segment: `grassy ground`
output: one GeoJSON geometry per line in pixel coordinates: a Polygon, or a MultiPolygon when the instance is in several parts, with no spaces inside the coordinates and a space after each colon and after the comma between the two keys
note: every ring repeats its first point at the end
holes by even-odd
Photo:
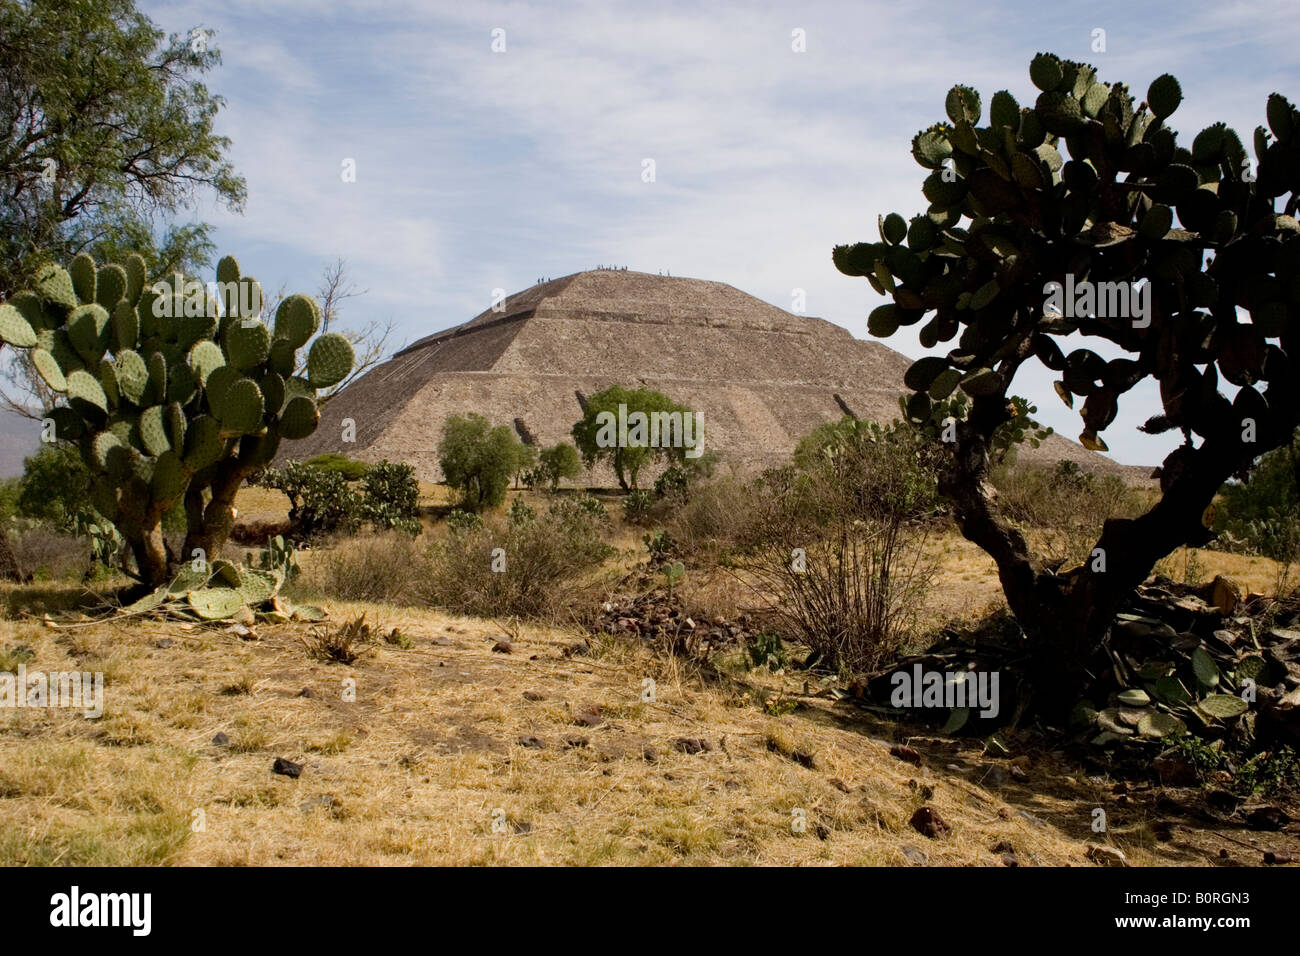
{"type": "MultiPolygon", "coordinates": [[[[979,742],[930,737],[921,728],[883,722],[831,700],[824,685],[799,676],[747,670],[734,654],[709,676],[625,642],[591,641],[583,653],[571,653],[585,638],[571,630],[527,626],[513,636],[511,653],[493,653],[501,625],[421,610],[324,602],[336,623],[359,614],[411,638],[407,649],[381,641],[355,665],[326,664],[308,654],[306,625],[259,626],[256,640],[177,624],[131,621],[55,628],[41,618],[96,601],[71,584],[6,589],[0,631],[0,670],[97,671],[105,675],[105,713],[95,721],[65,709],[0,709],[0,864],[755,864],[1000,865],[1009,845],[1020,865],[1091,865],[1084,852],[1095,841],[1118,847],[1136,864],[1211,864],[1224,852],[1257,863],[1260,848],[1300,853],[1296,837],[1174,825],[1170,841],[1156,840],[1156,816],[1112,792],[1113,783],[1013,737],[1011,759],[985,757],[979,742]],[[908,825],[913,812],[928,802],[952,827],[950,835],[930,840],[908,825]],[[304,766],[297,779],[271,772],[278,757],[304,766]],[[917,750],[919,767],[889,755],[899,742],[917,750]],[[1091,831],[1096,807],[1108,811],[1108,833],[1091,831]]],[[[933,620],[968,618],[1000,602],[993,566],[984,554],[954,535],[933,543],[943,565],[927,612],[933,620]]],[[[683,584],[686,599],[731,614],[752,599],[733,574],[698,569],[683,584]]],[[[1271,590],[1272,563],[1202,551],[1198,574],[1230,573],[1252,590],[1271,590]]],[[[279,494],[248,488],[239,499],[241,519],[274,520],[284,514],[279,494]]],[[[632,557],[641,531],[619,526],[617,544],[632,557]]],[[[429,503],[444,503],[435,487],[425,490],[429,503]]]]}

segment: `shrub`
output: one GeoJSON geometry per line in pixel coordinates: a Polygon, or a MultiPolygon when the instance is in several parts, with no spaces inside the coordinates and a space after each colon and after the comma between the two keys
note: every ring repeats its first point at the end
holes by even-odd
{"type": "Polygon", "coordinates": [[[414,535],[422,530],[419,518],[419,487],[413,466],[405,463],[395,463],[384,460],[368,468],[360,482],[364,491],[363,514],[377,531],[398,530],[414,535]]]}
{"type": "Polygon", "coordinates": [[[429,574],[422,590],[425,602],[458,613],[492,617],[501,616],[537,617],[555,615],[567,602],[561,588],[573,583],[578,574],[604,560],[613,550],[600,539],[601,521],[581,505],[563,497],[553,502],[547,510],[526,520],[496,521],[475,526],[460,522],[445,540],[432,547],[429,574]]]}
{"type": "Polygon", "coordinates": [[[326,471],[338,472],[349,482],[361,480],[365,475],[370,466],[364,462],[349,458],[341,453],[327,452],[312,457],[306,460],[304,464],[326,471]]]}
{"type": "Polygon", "coordinates": [[[756,536],[761,543],[747,565],[764,593],[775,599],[767,613],[776,630],[804,641],[826,664],[848,673],[872,670],[888,660],[910,638],[937,567],[926,555],[929,520],[939,508],[932,451],[910,427],[898,423],[888,428],[863,422],[802,442],[801,467],[769,472],[750,498],[757,516],[756,536]]]}
{"type": "Polygon", "coordinates": [[[654,503],[654,497],[649,491],[635,490],[627,494],[624,500],[624,514],[627,521],[632,524],[644,524],[650,516],[654,503]]]}
{"type": "Polygon", "coordinates": [[[691,447],[699,447],[703,439],[700,423],[687,409],[661,393],[647,388],[630,389],[620,386],[612,386],[590,397],[584,406],[582,419],[573,426],[573,439],[588,468],[602,461],[610,463],[622,490],[636,489],[639,471],[654,459],[680,461],[685,458],[686,425],[691,424],[691,447]],[[638,435],[632,415],[646,415],[648,421],[659,421],[659,444],[651,445],[651,434],[638,435]],[[624,406],[628,428],[625,434],[618,434],[620,406],[624,406]]]}
{"type": "Polygon", "coordinates": [[[264,486],[278,489],[288,497],[290,502],[289,519],[302,537],[308,539],[337,531],[355,530],[361,518],[361,499],[338,471],[324,471],[301,462],[289,461],[283,467],[267,469],[260,480],[264,486]]]}
{"type": "Polygon", "coordinates": [[[90,502],[90,472],[77,448],[69,444],[43,444],[39,451],[24,461],[24,475],[20,478],[16,509],[21,516],[46,522],[58,531],[69,533],[74,531],[78,515],[92,510],[90,502]]]}
{"type": "Polygon", "coordinates": [[[334,547],[311,552],[293,585],[293,594],[326,596],[337,600],[409,605],[418,605],[429,565],[427,551],[410,535],[388,532],[374,535],[362,535],[346,539],[334,547]]]}
{"type": "Polygon", "coordinates": [[[508,426],[493,426],[480,415],[470,414],[466,416],[452,416],[446,421],[438,450],[440,464],[446,483],[460,493],[464,507],[475,512],[502,504],[511,478],[518,470],[525,448],[508,426]]]}

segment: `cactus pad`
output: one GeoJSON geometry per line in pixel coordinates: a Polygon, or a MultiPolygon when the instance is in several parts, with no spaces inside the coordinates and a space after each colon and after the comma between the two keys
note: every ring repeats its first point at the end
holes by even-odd
{"type": "Polygon", "coordinates": [[[67,329],[69,340],[78,353],[87,364],[97,363],[108,347],[108,334],[109,313],[98,303],[77,307],[68,318],[67,329]]]}
{"type": "Polygon", "coordinates": [[[145,409],[140,415],[139,430],[141,441],[148,453],[155,456],[159,456],[172,449],[172,445],[167,430],[164,418],[164,406],[156,405],[145,409]]]}
{"type": "Polygon", "coordinates": [[[297,294],[288,297],[280,304],[275,317],[275,338],[288,340],[295,349],[303,347],[319,327],[319,314],[314,302],[308,296],[297,294]]]}
{"type": "Polygon", "coordinates": [[[126,272],[121,266],[114,264],[108,264],[97,271],[95,293],[95,301],[111,313],[118,303],[123,300],[127,292],[128,280],[126,272]]]}
{"type": "Polygon", "coordinates": [[[183,495],[188,481],[188,473],[179,456],[174,451],[168,451],[158,457],[154,467],[151,485],[152,495],[157,502],[167,502],[174,501],[183,495]]]}
{"type": "Polygon", "coordinates": [[[100,382],[96,376],[83,369],[76,369],[67,376],[67,395],[72,409],[86,417],[102,419],[108,412],[107,397],[100,382]]]}
{"type": "Polygon", "coordinates": [[[201,415],[190,423],[185,436],[185,465],[194,470],[199,470],[215,463],[220,459],[224,445],[220,435],[220,426],[212,416],[201,415]]]}
{"type": "Polygon", "coordinates": [[[61,393],[66,391],[67,385],[66,378],[58,364],[51,353],[41,348],[34,348],[31,352],[31,358],[33,365],[42,379],[51,390],[61,393]]]}
{"type": "Polygon", "coordinates": [[[51,264],[43,267],[37,273],[35,283],[37,290],[44,299],[66,310],[75,309],[78,303],[73,281],[68,271],[59,266],[51,264]]]}
{"type": "Polygon", "coordinates": [[[217,344],[209,340],[203,340],[194,345],[189,354],[189,362],[201,385],[206,387],[211,373],[218,368],[225,366],[226,362],[225,355],[217,344]]]}
{"type": "Polygon", "coordinates": [[[321,336],[313,343],[308,355],[308,379],[315,388],[328,388],[344,380],[351,372],[355,363],[355,354],[352,344],[341,334],[331,332],[321,336]]]}
{"type": "Polygon", "coordinates": [[[149,375],[148,368],[143,358],[135,351],[128,349],[117,354],[116,368],[119,389],[121,394],[128,401],[137,406],[144,403],[149,384],[149,375]]]}
{"type": "Polygon", "coordinates": [[[263,426],[264,402],[263,397],[255,382],[246,378],[241,378],[223,391],[215,410],[223,431],[236,434],[248,434],[258,430],[263,426]]]}
{"type": "Polygon", "coordinates": [[[242,371],[250,369],[265,362],[270,353],[271,343],[271,330],[260,321],[240,319],[230,323],[225,336],[225,349],[229,364],[242,371]]]}
{"type": "Polygon", "coordinates": [[[307,437],[315,431],[319,421],[319,413],[314,400],[301,396],[297,396],[290,400],[285,406],[280,418],[280,433],[284,439],[297,440],[307,437]]]}
{"type": "Polygon", "coordinates": [[[5,343],[18,348],[31,348],[37,344],[37,338],[36,333],[31,324],[18,309],[9,304],[0,305],[0,337],[5,343]]]}
{"type": "Polygon", "coordinates": [[[85,253],[81,253],[72,260],[69,267],[69,271],[76,296],[81,303],[90,303],[96,301],[96,283],[97,271],[93,258],[85,253]]]}

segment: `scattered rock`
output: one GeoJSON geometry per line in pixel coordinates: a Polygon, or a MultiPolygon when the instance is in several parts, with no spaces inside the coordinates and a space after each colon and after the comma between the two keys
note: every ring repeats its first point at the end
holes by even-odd
{"type": "Polygon", "coordinates": [[[565,745],[571,748],[585,748],[589,746],[589,740],[587,737],[578,735],[570,735],[565,737],[565,745]]]}
{"type": "Polygon", "coordinates": [[[274,774],[283,775],[295,779],[300,777],[304,766],[286,759],[277,757],[273,764],[272,771],[274,774]]]}
{"type": "Polygon", "coordinates": [[[1047,822],[1025,810],[1016,810],[1017,815],[1033,825],[1044,828],[1048,826],[1047,822]]]}
{"type": "Polygon", "coordinates": [[[601,726],[605,722],[598,707],[592,707],[579,712],[575,717],[574,721],[577,725],[589,728],[596,728],[601,726]]]}
{"type": "Polygon", "coordinates": [[[656,748],[651,745],[645,745],[642,752],[643,759],[647,762],[655,762],[658,756],[656,748]]]}
{"type": "Polygon", "coordinates": [[[1020,767],[1013,764],[1010,766],[1009,771],[1012,778],[1018,782],[1024,783],[1029,781],[1029,776],[1027,772],[1020,767]]]}
{"type": "Polygon", "coordinates": [[[1009,867],[1019,867],[1019,862],[1014,853],[1005,853],[1001,855],[1001,860],[1004,866],[1009,867]]]}
{"type": "Polygon", "coordinates": [[[701,738],[691,738],[681,737],[673,740],[674,748],[680,752],[692,755],[712,751],[713,747],[708,741],[701,738]]]}
{"type": "Polygon", "coordinates": [[[297,696],[301,698],[315,699],[316,695],[312,689],[308,687],[304,687],[298,692],[297,696]]]}
{"type": "Polygon", "coordinates": [[[523,698],[531,702],[536,702],[544,700],[545,698],[542,694],[531,691],[527,691],[523,693],[523,698]]]}
{"type": "Polygon", "coordinates": [[[1184,758],[1171,752],[1156,757],[1152,764],[1157,773],[1162,784],[1169,786],[1195,786],[1200,782],[1199,774],[1194,765],[1184,758]]]}
{"type": "Polygon", "coordinates": [[[564,657],[581,656],[587,656],[590,652],[590,646],[584,641],[567,646],[562,653],[564,657]]]}
{"type": "Polygon", "coordinates": [[[946,822],[935,808],[929,806],[925,806],[918,809],[909,820],[909,824],[922,835],[932,839],[943,837],[951,833],[951,826],[946,822]]]}
{"type": "Polygon", "coordinates": [[[1268,865],[1284,865],[1296,862],[1296,858],[1291,854],[1272,851],[1265,851],[1263,855],[1263,862],[1268,865]]]}
{"type": "Polygon", "coordinates": [[[166,649],[172,647],[175,643],[173,639],[169,638],[160,638],[153,642],[153,647],[160,649],[166,649]]]}
{"type": "Polygon", "coordinates": [[[503,639],[498,641],[491,647],[492,653],[511,654],[512,652],[512,644],[508,641],[503,639]]]}
{"type": "Polygon", "coordinates": [[[439,636],[433,639],[432,644],[439,646],[451,646],[452,642],[450,639],[444,636],[439,636]]]}
{"type": "Polygon", "coordinates": [[[850,788],[839,778],[834,777],[828,779],[828,783],[836,789],[844,793],[850,793],[850,788]]]}
{"type": "Polygon", "coordinates": [[[1098,865],[1113,867],[1126,867],[1130,865],[1124,853],[1116,848],[1099,844],[1090,844],[1086,853],[1087,858],[1098,865]]]}
{"type": "Polygon", "coordinates": [[[211,743],[216,746],[227,746],[229,743],[229,738],[227,734],[223,732],[218,732],[212,739],[211,743]]]}
{"type": "Polygon", "coordinates": [[[921,766],[921,756],[916,750],[909,746],[900,744],[892,747],[889,752],[891,756],[917,766],[921,766]]]}
{"type": "Polygon", "coordinates": [[[901,849],[902,854],[911,862],[917,865],[928,865],[928,857],[924,852],[919,849],[909,845],[904,845],[901,849]]]}
{"type": "Polygon", "coordinates": [[[523,747],[530,749],[545,749],[545,744],[543,740],[535,736],[527,735],[518,738],[518,744],[523,747]]]}

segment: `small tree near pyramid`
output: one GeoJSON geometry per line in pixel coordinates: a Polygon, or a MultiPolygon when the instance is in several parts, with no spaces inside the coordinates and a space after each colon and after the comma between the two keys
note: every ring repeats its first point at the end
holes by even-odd
{"type": "Polygon", "coordinates": [[[925,348],[956,340],[948,354],[921,358],[906,373],[908,418],[945,440],[951,453],[943,481],[963,534],[994,557],[1009,605],[1038,649],[1040,664],[1055,676],[1077,681],[1084,658],[1103,642],[1119,605],[1163,557],[1179,546],[1204,544],[1209,537],[1207,508],[1226,479],[1246,476],[1258,456],[1289,441],[1300,420],[1300,168],[1300,111],[1274,93],[1253,138],[1254,163],[1236,131],[1216,122],[1183,147],[1167,123],[1183,96],[1174,76],[1156,78],[1139,104],[1123,83],[1101,83],[1092,67],[1040,53],[1029,67],[1039,94],[1026,108],[1007,90],[992,95],[986,116],[976,90],[956,85],[946,96],[947,119],[916,135],[911,153],[928,173],[922,187],[929,209],[908,221],[894,213],[879,219],[880,241],[836,247],[833,262],[847,275],[862,276],[893,301],[872,311],[868,330],[881,338],[915,325],[925,348]],[[999,512],[989,479],[991,437],[1014,412],[1007,393],[1019,368],[1036,361],[1057,374],[1056,392],[1070,408],[1081,399],[1082,444],[1098,451],[1125,395],[1147,379],[1158,385],[1163,410],[1142,427],[1147,433],[1181,432],[1183,440],[1159,469],[1161,499],[1138,519],[1109,519],[1087,562],[1062,570],[1045,563],[999,512]],[[933,406],[959,389],[972,398],[962,421],[934,421],[933,406]],[[1124,357],[1106,359],[1086,346],[1063,352],[1060,342],[1075,333],[1103,340],[1124,357]]]}
{"type": "Polygon", "coordinates": [[[0,338],[13,347],[29,350],[32,365],[61,400],[45,414],[43,440],[74,443],[92,470],[91,505],[117,528],[129,546],[136,575],[152,588],[166,583],[180,561],[203,566],[223,547],[233,524],[235,495],[247,476],[273,460],[282,438],[299,439],[311,434],[318,424],[317,392],[345,379],[355,362],[353,346],[339,333],[316,334],[322,320],[318,304],[308,296],[292,295],[279,304],[272,327],[261,321],[262,291],[256,280],[242,275],[234,258],[226,257],[218,265],[215,297],[202,282],[178,276],[147,286],[144,260],[133,254],[122,264],[97,265],[89,256],[79,255],[65,268],[50,263],[37,271],[34,289],[18,293],[0,307],[0,338]],[[168,555],[162,533],[163,515],[182,508],[187,530],[181,555],[168,555]]]}

